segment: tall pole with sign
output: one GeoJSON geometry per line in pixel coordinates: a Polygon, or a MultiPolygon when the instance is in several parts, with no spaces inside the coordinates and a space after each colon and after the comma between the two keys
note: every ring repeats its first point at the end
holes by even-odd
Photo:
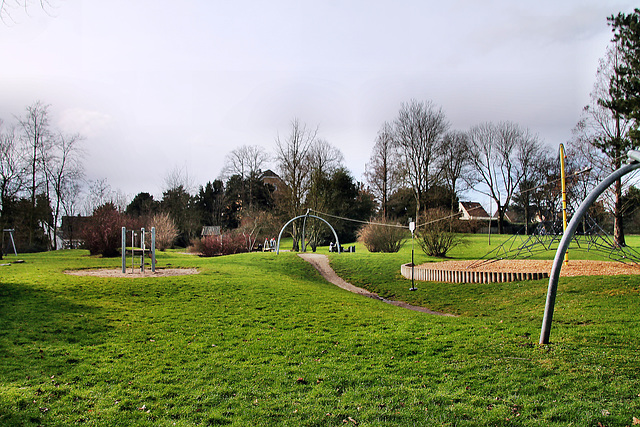
{"type": "Polygon", "coordinates": [[[412,255],[411,268],[412,286],[409,291],[414,291],[418,289],[415,287],[414,274],[414,233],[416,226],[415,221],[414,223],[410,217],[409,222],[409,228],[411,232],[412,238],[412,255]]]}

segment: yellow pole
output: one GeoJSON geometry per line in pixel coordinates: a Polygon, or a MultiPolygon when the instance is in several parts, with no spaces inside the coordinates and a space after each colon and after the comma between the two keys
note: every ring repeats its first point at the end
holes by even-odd
{"type": "MultiPolygon", "coordinates": [[[[564,150],[563,144],[560,144],[560,158],[561,172],[562,194],[562,199],[563,221],[563,236],[566,232],[567,226],[567,201],[566,184],[565,161],[566,156],[564,150]]],[[[565,253],[564,263],[567,265],[569,260],[568,255],[568,249],[565,253]]]]}

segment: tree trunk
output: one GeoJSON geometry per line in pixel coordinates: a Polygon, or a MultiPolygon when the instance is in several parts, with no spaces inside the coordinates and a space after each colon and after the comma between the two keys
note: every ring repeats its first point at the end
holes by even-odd
{"type": "Polygon", "coordinates": [[[57,244],[57,236],[58,226],[57,226],[59,218],[61,206],[60,205],[60,196],[56,194],[56,204],[55,209],[53,213],[53,222],[52,226],[53,230],[52,247],[54,251],[58,249],[57,244]]]}
{"type": "Polygon", "coordinates": [[[299,241],[301,232],[295,221],[294,221],[292,225],[292,239],[293,237],[292,251],[297,252],[298,252],[300,248],[300,244],[299,241]]]}
{"type": "Polygon", "coordinates": [[[31,178],[32,178],[30,199],[31,203],[29,215],[29,243],[30,251],[33,244],[34,235],[35,221],[34,217],[36,205],[36,177],[37,155],[37,142],[34,141],[33,157],[31,167],[31,178]]]}
{"type": "Polygon", "coordinates": [[[622,247],[626,246],[623,227],[622,202],[622,186],[621,179],[618,179],[614,185],[615,196],[614,209],[614,228],[613,232],[614,242],[614,246],[618,247],[622,247]]]}
{"type": "Polygon", "coordinates": [[[385,178],[383,182],[382,201],[382,209],[383,219],[386,220],[387,216],[387,202],[388,204],[387,195],[387,190],[388,192],[387,183],[387,177],[386,179],[387,173],[385,169],[385,178]]]}
{"type": "Polygon", "coordinates": [[[498,214],[498,234],[503,234],[503,226],[504,218],[505,214],[504,209],[498,202],[497,210],[498,214]]]}

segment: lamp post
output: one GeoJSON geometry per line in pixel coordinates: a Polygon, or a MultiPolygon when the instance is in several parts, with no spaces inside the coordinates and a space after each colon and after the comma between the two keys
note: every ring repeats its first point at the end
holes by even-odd
{"type": "Polygon", "coordinates": [[[415,287],[414,276],[414,233],[416,226],[415,221],[414,223],[410,217],[409,222],[409,228],[411,232],[412,238],[412,254],[411,269],[412,275],[411,273],[412,281],[412,286],[409,291],[414,291],[418,289],[415,287]]]}

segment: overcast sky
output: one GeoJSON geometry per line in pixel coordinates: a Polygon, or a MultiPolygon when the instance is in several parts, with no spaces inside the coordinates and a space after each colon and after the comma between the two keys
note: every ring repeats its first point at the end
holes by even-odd
{"type": "Polygon", "coordinates": [[[60,129],[85,135],[87,179],[107,179],[110,185],[132,196],[143,190],[160,196],[166,174],[176,168],[185,168],[197,186],[219,177],[226,153],[243,145],[260,145],[272,153],[276,135],[286,136],[293,117],[318,128],[320,136],[343,151],[347,166],[360,181],[381,124],[395,118],[402,102],[430,100],[442,107],[453,128],[463,130],[481,122],[511,120],[531,130],[552,147],[568,140],[584,105],[588,102],[598,63],[612,35],[605,18],[619,12],[632,12],[635,3],[627,0],[544,0],[540,1],[414,0],[272,1],[152,0],[51,0],[44,12],[36,3],[27,9],[13,8],[0,25],[0,118],[9,123],[36,99],[51,105],[52,121],[60,129]]]}

